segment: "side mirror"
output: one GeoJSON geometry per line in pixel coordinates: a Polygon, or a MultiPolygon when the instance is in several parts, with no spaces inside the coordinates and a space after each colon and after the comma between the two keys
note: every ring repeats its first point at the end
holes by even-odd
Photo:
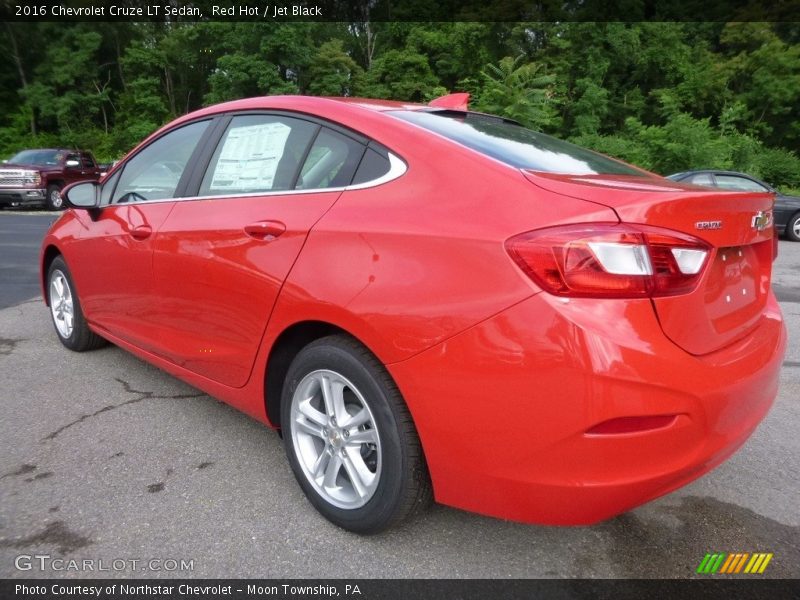
{"type": "Polygon", "coordinates": [[[100,185],[95,181],[83,181],[66,186],[61,193],[62,197],[70,207],[81,209],[95,209],[99,207],[100,193],[100,185]]]}
{"type": "Polygon", "coordinates": [[[76,160],[67,160],[64,165],[68,168],[76,168],[80,166],[80,162],[76,160]]]}

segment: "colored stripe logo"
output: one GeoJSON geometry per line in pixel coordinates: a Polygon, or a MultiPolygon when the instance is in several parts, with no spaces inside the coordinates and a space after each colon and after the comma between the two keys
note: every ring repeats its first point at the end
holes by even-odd
{"type": "Polygon", "coordinates": [[[773,553],[723,553],[707,553],[698,567],[696,573],[701,574],[762,574],[773,557],[773,553]]]}

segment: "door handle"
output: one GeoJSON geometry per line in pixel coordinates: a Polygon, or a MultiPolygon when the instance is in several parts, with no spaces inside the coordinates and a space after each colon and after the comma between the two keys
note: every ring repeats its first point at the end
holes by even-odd
{"type": "Polygon", "coordinates": [[[143,240],[149,238],[152,233],[152,228],[148,225],[139,225],[130,230],[130,235],[135,239],[139,240],[143,240]]]}
{"type": "Polygon", "coordinates": [[[247,235],[253,238],[265,241],[271,241],[279,236],[286,231],[286,227],[284,223],[277,221],[270,221],[269,220],[252,223],[243,227],[247,235]]]}

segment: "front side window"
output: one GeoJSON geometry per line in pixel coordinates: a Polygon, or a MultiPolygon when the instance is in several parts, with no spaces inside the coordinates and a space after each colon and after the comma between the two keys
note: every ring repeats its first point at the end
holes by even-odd
{"type": "Polygon", "coordinates": [[[173,198],[190,158],[210,121],[200,121],[171,131],[150,144],[132,158],[125,164],[113,197],[113,203],[137,202],[173,198]]]}
{"type": "Polygon", "coordinates": [[[495,116],[455,111],[431,111],[401,110],[387,113],[439,134],[473,150],[517,168],[554,173],[576,175],[610,174],[634,176],[648,175],[626,164],[559,139],[537,132],[495,116]]]}
{"type": "Polygon", "coordinates": [[[112,177],[104,179],[101,189],[101,195],[100,204],[105,205],[110,203],[112,194],[120,177],[121,171],[117,171],[112,177]]]}
{"type": "Polygon", "coordinates": [[[291,117],[267,115],[241,115],[233,118],[216,149],[202,182],[199,192],[199,196],[239,195],[243,194],[292,189],[298,174],[300,164],[305,156],[309,144],[319,128],[316,124],[291,117]]]}
{"type": "Polygon", "coordinates": [[[717,174],[715,177],[718,187],[725,189],[739,191],[767,192],[769,190],[760,184],[747,178],[737,176],[717,174]]]}

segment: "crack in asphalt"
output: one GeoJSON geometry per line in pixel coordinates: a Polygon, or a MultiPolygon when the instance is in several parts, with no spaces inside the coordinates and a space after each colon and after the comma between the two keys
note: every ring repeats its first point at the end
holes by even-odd
{"type": "Polygon", "coordinates": [[[7,356],[11,354],[16,348],[19,343],[26,340],[22,338],[8,338],[0,337],[0,356],[7,356]]]}
{"type": "Polygon", "coordinates": [[[67,554],[73,551],[87,546],[93,543],[91,539],[69,530],[64,521],[55,521],[47,524],[44,530],[30,535],[26,537],[11,539],[0,539],[0,547],[21,548],[43,544],[52,544],[56,546],[61,554],[67,554]]]}
{"type": "Polygon", "coordinates": [[[0,480],[8,477],[24,475],[32,472],[36,470],[38,466],[34,465],[25,463],[19,467],[16,471],[9,472],[4,474],[0,476],[0,480]]]}
{"type": "Polygon", "coordinates": [[[120,378],[113,378],[123,386],[124,391],[128,394],[134,394],[139,396],[121,403],[109,405],[91,413],[85,414],[53,431],[42,439],[43,442],[55,439],[59,435],[64,431],[89,419],[110,411],[146,400],[157,399],[185,399],[198,398],[207,395],[202,393],[163,395],[158,395],[151,391],[136,390],[126,381],[120,378]]]}

